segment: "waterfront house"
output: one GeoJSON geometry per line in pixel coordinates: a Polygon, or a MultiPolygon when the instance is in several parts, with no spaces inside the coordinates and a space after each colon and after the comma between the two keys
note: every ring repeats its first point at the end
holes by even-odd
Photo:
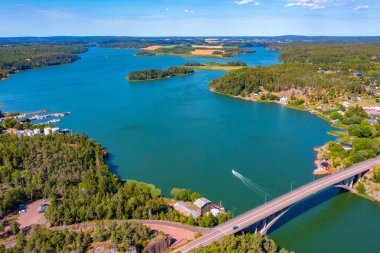
{"type": "Polygon", "coordinates": [[[286,96],[282,96],[280,99],[280,103],[286,105],[288,104],[288,98],[286,96]]]}
{"type": "Polygon", "coordinates": [[[320,165],[321,168],[325,170],[329,170],[331,167],[328,163],[324,161],[324,163],[323,161],[320,165]]]}
{"type": "Polygon", "coordinates": [[[33,137],[34,133],[32,130],[27,129],[25,130],[24,131],[24,136],[26,136],[33,137]]]}
{"type": "Polygon", "coordinates": [[[59,132],[59,128],[57,127],[53,128],[51,130],[52,133],[58,133],[59,132]]]}
{"type": "Polygon", "coordinates": [[[176,202],[172,207],[180,213],[188,217],[190,217],[190,216],[195,219],[199,217],[200,215],[197,211],[185,203],[183,202],[176,202]]]}
{"type": "Polygon", "coordinates": [[[33,130],[34,134],[36,135],[40,135],[41,134],[41,130],[37,128],[33,130]]]}
{"type": "Polygon", "coordinates": [[[203,215],[205,213],[210,212],[210,211],[213,207],[213,206],[211,201],[205,198],[200,198],[196,200],[195,200],[194,204],[195,210],[199,215],[203,215]]]}
{"type": "Polygon", "coordinates": [[[352,150],[352,145],[350,144],[342,144],[343,149],[346,151],[352,150]]]}
{"type": "Polygon", "coordinates": [[[51,134],[52,129],[50,127],[46,127],[45,129],[44,127],[44,135],[48,135],[51,134]]]}
{"type": "Polygon", "coordinates": [[[210,211],[211,214],[215,217],[217,217],[220,213],[221,212],[220,209],[214,208],[213,207],[210,211]]]}

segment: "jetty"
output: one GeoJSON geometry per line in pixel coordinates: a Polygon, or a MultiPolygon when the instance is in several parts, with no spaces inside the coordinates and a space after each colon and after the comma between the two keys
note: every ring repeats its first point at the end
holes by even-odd
{"type": "Polygon", "coordinates": [[[39,120],[53,117],[63,117],[71,113],[69,112],[65,112],[61,113],[56,113],[41,115],[36,115],[32,117],[28,118],[31,121],[35,120],[39,120]]]}
{"type": "Polygon", "coordinates": [[[21,113],[16,115],[6,116],[0,119],[15,119],[28,117],[28,116],[41,114],[49,112],[48,110],[38,110],[40,111],[36,111],[27,113],[22,113],[21,115],[21,113]]]}

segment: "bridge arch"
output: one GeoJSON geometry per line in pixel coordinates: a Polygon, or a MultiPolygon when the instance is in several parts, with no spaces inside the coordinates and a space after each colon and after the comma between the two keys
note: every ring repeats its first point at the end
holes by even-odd
{"type": "Polygon", "coordinates": [[[343,189],[349,191],[353,191],[354,188],[347,185],[341,184],[337,184],[339,185],[335,185],[335,187],[343,189]]]}

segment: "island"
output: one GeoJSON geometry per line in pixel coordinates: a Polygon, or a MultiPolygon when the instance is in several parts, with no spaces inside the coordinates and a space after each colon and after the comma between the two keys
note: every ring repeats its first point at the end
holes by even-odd
{"type": "Polygon", "coordinates": [[[133,82],[146,81],[150,81],[166,79],[171,78],[175,76],[185,76],[189,75],[194,74],[194,70],[193,69],[182,66],[183,67],[171,67],[165,70],[154,69],[150,69],[138,71],[131,71],[127,77],[127,80],[133,82]]]}

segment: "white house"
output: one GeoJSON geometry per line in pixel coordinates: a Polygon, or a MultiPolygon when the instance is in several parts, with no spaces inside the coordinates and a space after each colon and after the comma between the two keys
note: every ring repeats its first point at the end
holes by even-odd
{"type": "Polygon", "coordinates": [[[220,214],[220,210],[215,208],[212,208],[210,211],[211,214],[215,217],[216,217],[220,214]]]}
{"type": "Polygon", "coordinates": [[[27,129],[25,130],[24,131],[24,136],[26,136],[33,137],[34,133],[32,130],[27,129]]]}
{"type": "Polygon", "coordinates": [[[347,108],[348,107],[350,106],[350,103],[348,102],[343,102],[342,105],[347,108]]]}
{"type": "Polygon", "coordinates": [[[52,129],[50,127],[46,127],[45,129],[44,127],[44,135],[48,135],[51,134],[52,129]]]}
{"type": "Polygon", "coordinates": [[[288,102],[288,98],[286,96],[282,96],[280,99],[280,103],[286,105],[288,102]]]}
{"type": "Polygon", "coordinates": [[[41,133],[40,129],[37,128],[33,130],[33,133],[36,135],[42,134],[41,133]]]}
{"type": "Polygon", "coordinates": [[[56,133],[59,132],[59,128],[57,127],[51,129],[52,133],[56,133]]]}

